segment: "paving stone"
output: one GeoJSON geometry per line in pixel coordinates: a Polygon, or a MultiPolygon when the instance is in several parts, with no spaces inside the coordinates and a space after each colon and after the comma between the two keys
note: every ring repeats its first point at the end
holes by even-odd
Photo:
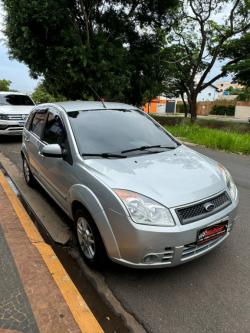
{"type": "Polygon", "coordinates": [[[15,263],[3,233],[2,227],[0,225],[0,296],[0,333],[2,328],[5,329],[15,330],[19,332],[28,333],[39,333],[32,311],[20,279],[18,272],[16,268],[15,263]]]}
{"type": "Polygon", "coordinates": [[[0,185],[0,290],[0,333],[2,333],[2,329],[15,330],[24,333],[80,333],[80,329],[75,320],[70,310],[53,278],[40,254],[37,249],[35,243],[31,242],[23,228],[13,207],[6,194],[0,185]]]}

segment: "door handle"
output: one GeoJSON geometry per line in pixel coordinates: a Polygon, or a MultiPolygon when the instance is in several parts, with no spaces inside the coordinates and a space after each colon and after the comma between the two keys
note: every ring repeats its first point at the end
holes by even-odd
{"type": "Polygon", "coordinates": [[[27,138],[24,138],[25,143],[26,142],[30,142],[31,141],[27,138]]]}

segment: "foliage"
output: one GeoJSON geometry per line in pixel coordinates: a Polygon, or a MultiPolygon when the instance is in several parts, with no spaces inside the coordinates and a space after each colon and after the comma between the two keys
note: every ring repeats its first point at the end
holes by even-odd
{"type": "Polygon", "coordinates": [[[57,101],[61,101],[65,100],[65,97],[61,96],[55,96],[49,93],[46,89],[44,85],[45,84],[40,83],[36,88],[32,94],[32,98],[36,104],[42,103],[46,103],[50,102],[52,103],[57,101]]]}
{"type": "Polygon", "coordinates": [[[42,76],[47,90],[53,94],[60,94],[71,99],[96,99],[98,94],[105,99],[125,101],[139,105],[144,100],[156,95],[162,91],[163,72],[161,58],[161,48],[165,40],[162,28],[169,29],[169,8],[175,6],[178,0],[164,0],[160,1],[144,0],[89,1],[85,0],[42,0],[38,1],[22,0],[2,0],[6,11],[6,33],[11,56],[29,65],[31,75],[35,78],[42,76]]]}
{"type": "Polygon", "coordinates": [[[172,43],[165,48],[166,56],[166,66],[169,68],[166,80],[166,91],[176,90],[186,94],[190,108],[190,112],[193,119],[196,119],[196,104],[198,94],[206,88],[212,85],[217,80],[227,74],[228,68],[234,64],[238,64],[240,60],[237,54],[228,52],[229,45],[229,41],[233,40],[237,41],[241,35],[245,35],[250,30],[250,14],[248,8],[248,2],[244,0],[235,0],[228,2],[221,0],[182,0],[180,8],[173,15],[178,23],[170,34],[168,34],[168,40],[172,43]],[[226,59],[226,63],[218,74],[211,76],[211,72],[217,61],[222,59],[226,59]],[[172,72],[172,78],[168,77],[172,72]]]}
{"type": "Polygon", "coordinates": [[[227,44],[223,54],[228,55],[231,57],[236,57],[240,60],[237,63],[227,66],[227,70],[233,73],[234,75],[234,79],[243,84],[243,85],[250,86],[250,33],[248,33],[243,35],[240,39],[233,40],[227,43],[227,44]]]}
{"type": "Polygon", "coordinates": [[[245,101],[250,102],[250,87],[245,87],[238,95],[237,100],[241,101],[245,101]]]}
{"type": "Polygon", "coordinates": [[[1,80],[0,81],[0,91],[8,91],[11,89],[9,89],[12,82],[8,80],[4,79],[3,79],[1,80]]]}
{"type": "Polygon", "coordinates": [[[203,128],[196,124],[188,125],[167,126],[166,129],[174,135],[183,139],[194,143],[203,145],[210,148],[228,151],[236,153],[240,153],[250,155],[250,134],[241,134],[234,132],[227,132],[219,130],[207,128],[203,128]]]}
{"type": "Polygon", "coordinates": [[[210,113],[210,114],[215,115],[232,116],[236,115],[235,114],[235,107],[233,106],[214,105],[210,113]]]}
{"type": "Polygon", "coordinates": [[[179,113],[185,113],[185,107],[183,103],[177,103],[176,108],[176,112],[179,113]]]}
{"type": "Polygon", "coordinates": [[[229,92],[229,95],[239,95],[242,91],[243,90],[239,88],[235,88],[231,86],[225,91],[229,92]]]}

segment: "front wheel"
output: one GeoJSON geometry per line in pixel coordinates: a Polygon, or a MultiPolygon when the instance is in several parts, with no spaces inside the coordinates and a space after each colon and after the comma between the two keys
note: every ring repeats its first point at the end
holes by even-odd
{"type": "Polygon", "coordinates": [[[35,179],[31,171],[26,158],[24,156],[23,161],[23,172],[25,180],[28,186],[29,185],[30,187],[34,187],[35,185],[35,179]]]}
{"type": "Polygon", "coordinates": [[[106,262],[107,257],[105,248],[102,239],[98,230],[93,220],[83,210],[79,209],[75,215],[76,228],[77,238],[83,257],[87,264],[94,267],[99,268],[103,266],[106,262]]]}

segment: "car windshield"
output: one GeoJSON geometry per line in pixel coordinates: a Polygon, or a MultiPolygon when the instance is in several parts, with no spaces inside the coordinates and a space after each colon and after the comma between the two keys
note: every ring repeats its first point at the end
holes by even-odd
{"type": "Polygon", "coordinates": [[[5,95],[0,95],[0,105],[6,105],[23,106],[30,106],[34,105],[34,104],[30,97],[25,95],[11,94],[7,94],[5,95]]]}
{"type": "Polygon", "coordinates": [[[117,154],[124,153],[129,150],[133,150],[133,154],[155,152],[156,148],[162,151],[159,146],[171,148],[176,148],[178,143],[172,139],[164,129],[160,127],[160,125],[154,121],[143,112],[138,110],[107,110],[102,110],[78,111],[69,112],[68,115],[80,153],[85,155],[90,154],[103,154],[101,153],[117,154]],[[153,148],[146,151],[145,147],[151,148],[150,146],[158,146],[153,148]],[[143,150],[136,149],[141,147],[143,150]]]}

